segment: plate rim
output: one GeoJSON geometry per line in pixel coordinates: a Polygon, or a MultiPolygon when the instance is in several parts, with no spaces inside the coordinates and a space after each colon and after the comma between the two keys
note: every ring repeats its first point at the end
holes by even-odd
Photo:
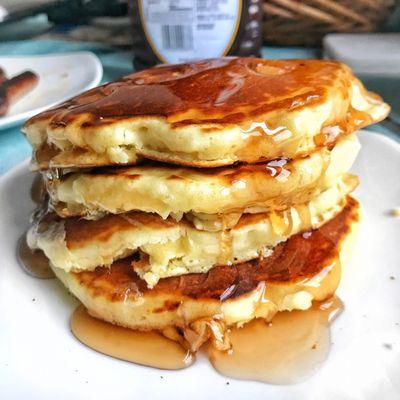
{"type": "MultiPolygon", "coordinates": [[[[276,399],[289,399],[293,398],[314,399],[353,398],[348,392],[335,391],[336,397],[330,397],[327,392],[318,391],[318,386],[308,386],[313,391],[308,391],[300,384],[289,385],[282,387],[254,381],[237,381],[232,378],[221,376],[216,372],[211,378],[208,373],[214,372],[208,362],[199,357],[197,364],[191,373],[187,377],[188,386],[179,377],[184,375],[179,372],[167,371],[167,379],[157,381],[158,375],[165,374],[159,370],[142,366],[138,367],[142,371],[136,375],[139,379],[155,385],[159,382],[159,386],[155,386],[145,392],[143,387],[133,381],[131,383],[132,391],[127,384],[117,394],[117,398],[132,398],[134,393],[154,399],[162,399],[174,392],[177,399],[185,399],[190,395],[196,400],[202,398],[207,392],[210,398],[229,396],[236,400],[251,395],[256,398],[270,397],[276,399]],[[192,389],[198,389],[210,382],[216,386],[210,386],[203,392],[194,393],[192,389]],[[174,385],[182,382],[182,388],[177,390],[174,385]],[[226,381],[231,382],[229,386],[224,385],[226,381]],[[223,391],[229,387],[232,391],[223,391]],[[198,380],[199,376],[204,378],[198,380]],[[298,389],[300,394],[296,395],[298,389]]],[[[81,398],[88,398],[94,394],[100,399],[109,397],[107,390],[102,393],[95,390],[97,382],[95,378],[102,379],[102,374],[98,376],[96,371],[92,373],[92,367],[96,370],[95,360],[101,357],[102,372],[111,364],[108,357],[91,351],[81,356],[78,360],[85,359],[90,368],[86,365],[82,366],[82,372],[75,379],[72,368],[76,368],[75,364],[66,364],[62,366],[66,378],[74,378],[70,381],[72,389],[64,392],[56,392],[66,382],[61,380],[55,380],[55,385],[43,386],[32,385],[32,379],[27,378],[27,371],[20,371],[19,377],[23,377],[21,387],[11,386],[18,379],[5,381],[6,385],[2,386],[0,377],[0,394],[10,398],[23,399],[29,397],[33,399],[53,399],[55,392],[60,399],[81,398]],[[90,385],[83,384],[86,378],[90,381],[90,385]],[[9,393],[16,393],[12,398],[9,393]]],[[[370,141],[374,144],[381,144],[389,152],[396,158],[400,151],[400,143],[378,132],[363,130],[360,134],[366,133],[364,139],[366,144],[370,141]]],[[[12,174],[29,174],[29,157],[17,164],[0,177],[0,184],[17,176],[12,174]]],[[[366,397],[364,392],[355,391],[354,398],[376,398],[373,391],[370,397],[366,397]],[[357,397],[357,393],[362,397],[357,397]]],[[[78,348],[85,349],[84,345],[74,340],[73,347],[67,349],[74,351],[78,348]]],[[[65,329],[67,326],[64,320],[61,325],[57,324],[57,329],[65,329]]],[[[128,376],[124,373],[128,368],[122,367],[122,361],[119,371],[124,372],[123,378],[128,376]]],[[[121,380],[114,380],[110,387],[114,390],[115,385],[121,380]]],[[[393,400],[398,397],[396,388],[395,396],[384,397],[393,400]]],[[[7,279],[2,280],[0,269],[0,285],[7,282],[7,279]]],[[[368,145],[369,149],[375,151],[372,146],[368,145]]],[[[323,368],[327,367],[329,363],[324,363],[323,368]]],[[[48,370],[53,367],[47,365],[48,370]]],[[[2,369],[0,364],[0,373],[2,369]]]]}

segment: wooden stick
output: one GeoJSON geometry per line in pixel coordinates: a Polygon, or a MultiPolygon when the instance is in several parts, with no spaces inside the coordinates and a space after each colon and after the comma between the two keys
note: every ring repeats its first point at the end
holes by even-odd
{"type": "Polygon", "coordinates": [[[368,23],[368,19],[357,13],[352,9],[341,4],[337,2],[334,2],[330,0],[310,0],[308,1],[315,4],[318,6],[335,13],[339,15],[338,16],[347,18],[363,24],[368,23]]]}
{"type": "Polygon", "coordinates": [[[296,18],[294,14],[290,11],[269,3],[264,2],[262,6],[265,13],[267,17],[273,15],[289,19],[294,19],[296,18]]]}
{"type": "MultiPolygon", "coordinates": [[[[382,11],[383,8],[388,8],[388,9],[394,5],[394,1],[392,0],[357,0],[357,4],[361,5],[359,6],[360,9],[367,7],[376,10],[378,13],[382,11]]],[[[354,2],[350,1],[346,1],[346,5],[349,6],[354,5],[354,2]]]]}
{"type": "Polygon", "coordinates": [[[309,18],[325,22],[332,22],[333,18],[330,14],[314,8],[302,3],[298,2],[293,2],[290,0],[274,0],[272,1],[282,7],[285,7],[294,12],[301,15],[306,16],[309,18]]]}

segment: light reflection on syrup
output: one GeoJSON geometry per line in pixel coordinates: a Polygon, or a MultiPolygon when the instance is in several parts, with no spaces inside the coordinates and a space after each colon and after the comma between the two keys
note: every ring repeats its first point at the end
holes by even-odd
{"type": "MultiPolygon", "coordinates": [[[[29,275],[41,279],[49,279],[54,278],[54,274],[49,265],[49,261],[43,252],[39,249],[32,249],[28,246],[27,239],[27,235],[25,232],[19,239],[17,243],[17,260],[22,269],[29,275]]],[[[30,194],[32,201],[38,206],[33,212],[30,219],[32,224],[34,224],[43,212],[46,207],[45,203],[46,193],[44,182],[41,174],[36,174],[31,187],[30,194]]]]}
{"type": "Polygon", "coordinates": [[[272,177],[281,182],[285,182],[288,178],[291,172],[287,169],[284,167],[288,164],[289,160],[285,158],[281,158],[273,160],[272,160],[268,162],[266,168],[272,177]]]}
{"type": "Polygon", "coordinates": [[[43,178],[41,174],[37,173],[34,178],[31,188],[30,192],[30,196],[32,200],[35,204],[41,204],[44,200],[46,196],[45,184],[43,178]]]}
{"type": "Polygon", "coordinates": [[[242,128],[242,133],[248,134],[250,136],[259,136],[263,134],[273,137],[275,141],[282,140],[291,137],[292,135],[291,131],[284,126],[280,126],[274,129],[270,129],[265,121],[260,122],[252,122],[250,126],[247,130],[242,128]]]}
{"type": "Polygon", "coordinates": [[[226,74],[231,78],[227,83],[225,88],[220,91],[213,105],[213,106],[217,106],[225,104],[229,99],[232,96],[236,93],[241,90],[245,83],[245,79],[247,74],[242,71],[240,72],[231,71],[226,74]]]}
{"type": "MultiPolygon", "coordinates": [[[[266,121],[259,122],[253,121],[248,129],[241,129],[241,132],[251,137],[260,139],[261,136],[265,135],[270,138],[275,142],[281,142],[286,141],[292,137],[293,133],[289,129],[284,126],[279,126],[274,129],[268,128],[266,121]]],[[[248,145],[254,150],[254,146],[248,145]]],[[[260,153],[260,158],[262,158],[261,155],[260,153]]]]}
{"type": "MultiPolygon", "coordinates": [[[[262,320],[255,320],[241,328],[234,328],[229,331],[233,351],[222,353],[209,345],[208,352],[209,359],[215,368],[224,375],[239,379],[257,380],[272,383],[287,384],[297,382],[304,379],[317,370],[318,366],[325,360],[329,352],[329,324],[341,309],[341,302],[336,297],[321,304],[315,303],[310,310],[278,313],[271,323],[267,324],[262,320]]],[[[186,368],[194,362],[194,356],[178,343],[166,338],[157,332],[140,332],[112,325],[89,316],[81,305],[75,311],[71,318],[71,329],[78,340],[97,351],[119,359],[153,367],[167,369],[179,369],[186,368]]],[[[46,261],[42,268],[44,272],[49,270],[47,260],[41,252],[32,251],[27,247],[25,235],[19,242],[19,257],[22,257],[22,265],[29,265],[23,257],[27,249],[28,258],[35,254],[46,261]]],[[[228,299],[237,288],[231,284],[221,296],[221,300],[228,299]]],[[[307,210],[298,212],[302,219],[307,219],[307,210]]],[[[228,252],[231,246],[227,242],[224,259],[229,258],[228,252]]],[[[336,279],[333,279],[332,288],[328,293],[333,293],[337,285],[336,279]]],[[[315,235],[305,232],[302,238],[309,238],[315,235]]],[[[39,272],[35,271],[35,276],[41,277],[39,272]]],[[[35,268],[39,268],[40,263],[35,263],[35,268]]],[[[330,273],[330,267],[323,274],[330,273]]],[[[28,269],[27,273],[33,273],[28,269]]]]}
{"type": "MultiPolygon", "coordinates": [[[[118,119],[138,115],[150,115],[165,116],[170,123],[183,125],[198,121],[243,124],[251,119],[262,120],[264,116],[277,110],[290,110],[307,106],[311,108],[327,101],[331,96],[332,85],[340,98],[338,107],[343,106],[337,113],[339,122],[352,124],[352,114],[347,116],[346,111],[351,107],[349,83],[353,85],[353,92],[357,89],[357,96],[379,106],[382,102],[379,97],[368,99],[371,95],[356,81],[351,72],[346,70],[338,63],[324,60],[266,60],[246,58],[222,58],[175,65],[167,65],[135,73],[93,89],[63,103],[57,107],[46,111],[33,118],[30,123],[47,118],[51,119],[52,126],[65,126],[84,115],[88,115],[85,126],[106,125],[118,119]],[[308,90],[298,90],[306,86],[308,90]]],[[[370,115],[366,112],[359,111],[354,119],[361,120],[360,124],[367,125],[371,119],[370,115]]]]}
{"type": "Polygon", "coordinates": [[[319,366],[328,357],[330,346],[330,332],[329,325],[342,309],[342,302],[336,297],[319,304],[314,304],[312,308],[306,311],[281,312],[276,315],[269,325],[261,320],[255,320],[241,328],[233,328],[230,335],[233,348],[233,352],[221,352],[209,345],[208,354],[210,361],[216,370],[226,376],[237,379],[254,380],[277,384],[292,384],[304,380],[317,371],[319,366]]]}
{"type": "Polygon", "coordinates": [[[217,261],[218,265],[232,265],[232,241],[233,239],[231,233],[226,229],[222,229],[219,236],[220,245],[220,249],[217,261]]]}
{"type": "MultiPolygon", "coordinates": [[[[233,349],[227,352],[218,350],[210,344],[205,351],[214,368],[223,375],[236,379],[255,380],[276,384],[291,384],[304,380],[317,371],[319,366],[328,357],[330,346],[330,324],[342,309],[342,303],[336,296],[321,303],[315,303],[309,310],[277,313],[271,324],[257,318],[241,328],[232,328],[229,333],[233,349]]],[[[115,358],[150,367],[173,370],[186,368],[194,363],[195,357],[178,343],[167,338],[156,332],[141,332],[113,325],[90,316],[81,304],[71,316],[71,330],[77,339],[92,349],[115,358]]]]}
{"type": "Polygon", "coordinates": [[[275,233],[282,236],[287,236],[292,232],[293,226],[293,218],[290,210],[288,211],[280,211],[270,212],[269,216],[272,228],[275,233]]]}
{"type": "MultiPolygon", "coordinates": [[[[278,312],[269,324],[260,319],[254,320],[240,328],[235,327],[221,332],[229,335],[230,349],[227,353],[208,346],[207,353],[212,364],[221,374],[238,379],[257,380],[270,383],[289,384],[301,381],[313,374],[328,356],[330,344],[329,325],[342,308],[340,300],[332,296],[339,284],[341,267],[337,251],[337,245],[343,238],[349,225],[357,219],[358,202],[348,198],[346,207],[341,213],[317,230],[293,236],[281,249],[285,251],[279,255],[279,263],[269,257],[258,262],[258,266],[247,263],[242,264],[241,274],[245,274],[248,279],[255,278],[262,290],[262,294],[258,300],[260,305],[268,303],[268,297],[279,292],[281,297],[281,282],[296,282],[296,287],[305,289],[317,299],[327,299],[321,303],[315,302],[310,309],[304,311],[278,312]],[[267,281],[267,285],[262,280],[263,276],[267,281]]],[[[137,362],[137,354],[129,355],[133,348],[139,352],[141,364],[154,366],[155,356],[150,345],[148,355],[142,345],[143,334],[138,335],[135,331],[123,330],[129,341],[129,346],[125,346],[125,339],[118,342],[118,356],[113,343],[109,344],[103,338],[113,338],[115,327],[101,322],[102,331],[98,342],[96,328],[90,325],[84,335],[76,330],[76,325],[72,324],[72,329],[79,340],[98,351],[116,357],[137,362]],[[112,334],[104,334],[109,329],[112,334]]],[[[220,295],[219,300],[226,301],[243,289],[243,280],[232,279],[231,281],[222,280],[224,290],[220,295]]],[[[174,288],[176,295],[185,284],[185,277],[180,276],[178,288],[174,278],[164,282],[163,290],[174,288]]],[[[206,291],[194,283],[192,276],[184,296],[206,291]]],[[[179,353],[178,365],[182,366],[187,354],[183,347],[174,348],[173,358],[179,353]],[[178,348],[181,352],[175,353],[178,348]]],[[[107,274],[106,282],[108,292],[111,283],[122,289],[119,281],[112,281],[107,274]]],[[[121,264],[117,269],[119,278],[125,282],[123,271],[125,267],[121,264]]],[[[209,276],[205,287],[216,287],[209,276]]],[[[304,298],[305,291],[300,289],[304,301],[311,300],[310,295],[304,298]]],[[[96,281],[96,289],[101,288],[100,280],[96,281]]],[[[268,322],[272,316],[268,312],[265,317],[268,322]]],[[[162,365],[168,362],[162,357],[162,365]]],[[[86,281],[81,277],[81,285],[86,281]]],[[[129,261],[126,268],[130,268],[129,261]]],[[[245,294],[249,290],[248,285],[245,294]]]]}
{"type": "Polygon", "coordinates": [[[71,317],[71,330],[77,339],[89,347],[99,352],[116,358],[138,364],[162,369],[175,370],[186,368],[192,364],[195,359],[193,355],[182,347],[180,344],[167,338],[156,332],[142,332],[133,330],[110,324],[90,316],[83,306],[78,306],[71,317]]]}
{"type": "Polygon", "coordinates": [[[38,249],[32,250],[28,245],[26,239],[26,233],[18,239],[17,248],[17,258],[20,266],[27,274],[36,278],[47,279],[54,278],[54,274],[49,265],[49,261],[45,255],[42,251],[38,249]]]}
{"type": "Polygon", "coordinates": [[[298,213],[300,219],[304,226],[309,226],[311,229],[313,226],[313,220],[311,211],[310,206],[309,204],[299,204],[301,205],[296,205],[296,209],[298,213]]]}

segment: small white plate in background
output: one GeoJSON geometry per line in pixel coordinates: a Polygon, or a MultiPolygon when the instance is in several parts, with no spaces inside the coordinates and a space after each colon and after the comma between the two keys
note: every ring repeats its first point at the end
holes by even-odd
{"type": "Polygon", "coordinates": [[[325,36],[323,40],[323,50],[324,58],[337,60],[349,65],[356,74],[376,74],[384,76],[400,76],[400,33],[333,33],[325,36]]]}
{"type": "Polygon", "coordinates": [[[101,63],[97,56],[90,52],[72,52],[47,55],[31,56],[0,57],[0,66],[5,72],[8,79],[26,70],[30,70],[39,76],[39,81],[37,86],[27,95],[10,107],[8,113],[4,116],[0,117],[0,130],[8,128],[23,122],[32,116],[46,109],[70,98],[82,92],[98,85],[102,77],[103,71],[101,63]]]}

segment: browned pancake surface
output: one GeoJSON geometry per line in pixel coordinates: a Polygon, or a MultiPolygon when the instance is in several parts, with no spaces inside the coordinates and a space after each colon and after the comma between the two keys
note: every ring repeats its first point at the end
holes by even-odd
{"type": "Polygon", "coordinates": [[[171,293],[197,299],[203,298],[218,299],[230,288],[229,298],[235,298],[256,288],[261,281],[278,283],[294,282],[315,275],[336,259],[340,243],[348,234],[353,222],[357,221],[359,203],[349,196],[346,207],[335,217],[320,228],[309,233],[294,235],[284,243],[278,245],[270,257],[251,261],[231,266],[219,266],[214,268],[207,273],[199,274],[191,274],[163,279],[152,289],[148,289],[145,281],[141,280],[134,271],[132,264],[143,262],[139,257],[131,257],[116,262],[109,268],[98,268],[91,272],[83,272],[74,274],[80,283],[92,291],[94,295],[106,296],[111,301],[120,301],[128,296],[136,298],[142,293],[150,294],[171,293]]]}
{"type": "Polygon", "coordinates": [[[222,58],[187,64],[162,66],[129,75],[119,80],[91,90],[31,119],[29,124],[41,119],[51,119],[51,126],[65,126],[82,115],[88,115],[82,127],[107,124],[120,119],[138,116],[165,116],[169,122],[176,124],[190,124],[198,122],[225,123],[239,123],[246,119],[278,109],[292,110],[323,103],[334,82],[336,90],[342,93],[344,100],[348,100],[349,70],[338,62],[321,60],[269,60],[249,58],[222,58]]]}

